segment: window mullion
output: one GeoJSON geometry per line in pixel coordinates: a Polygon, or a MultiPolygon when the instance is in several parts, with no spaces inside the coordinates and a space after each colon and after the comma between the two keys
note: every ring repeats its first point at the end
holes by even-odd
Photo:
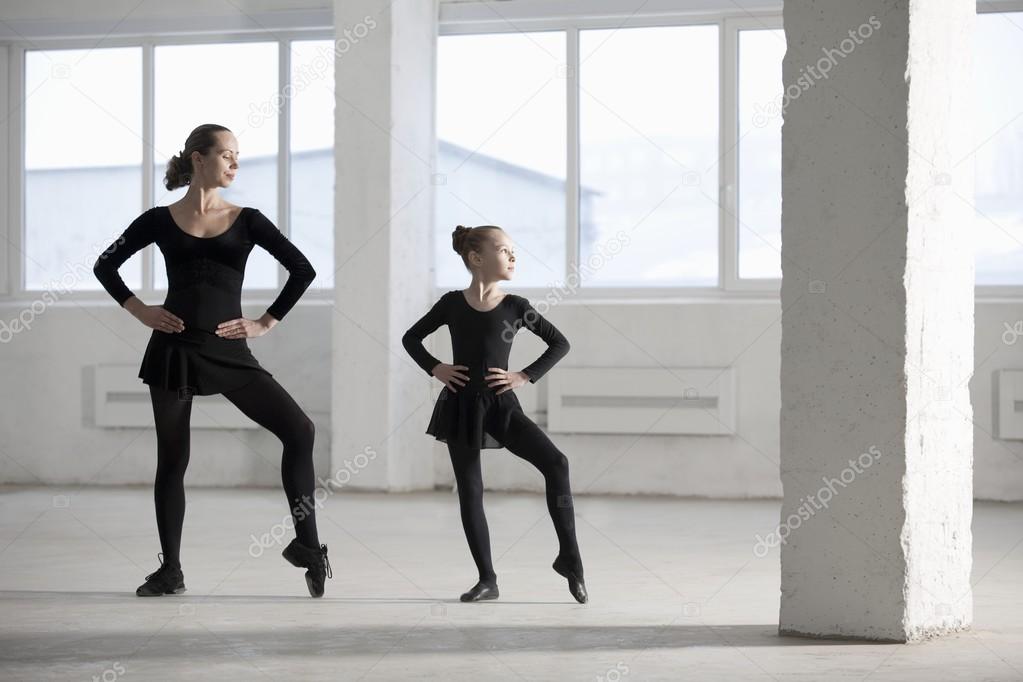
{"type": "MultiPolygon", "coordinates": [[[[12,185],[11,179],[15,171],[16,164],[9,150],[13,148],[14,139],[10,128],[11,122],[10,117],[5,117],[5,121],[0,126],[0,176],[0,207],[10,207],[11,203],[8,198],[12,185]]],[[[14,49],[0,44],[0,111],[6,112],[12,110],[9,103],[14,97],[15,92],[9,79],[11,67],[11,54],[14,49]]],[[[0,295],[9,294],[14,283],[11,278],[12,271],[8,245],[10,238],[0,240],[0,295]]],[[[0,218],[5,237],[10,237],[12,221],[11,215],[0,218]]]]}
{"type": "MultiPolygon", "coordinates": [[[[291,91],[291,54],[292,48],[290,38],[279,41],[279,52],[278,91],[282,96],[278,99],[281,103],[278,120],[278,224],[281,231],[292,239],[290,201],[290,139],[291,97],[286,95],[291,91]]],[[[280,287],[284,281],[286,273],[283,265],[277,262],[277,282],[280,287]]]]}
{"type": "Polygon", "coordinates": [[[8,187],[9,195],[9,209],[7,215],[8,244],[9,291],[22,296],[26,290],[25,261],[23,255],[26,243],[25,222],[25,135],[26,127],[24,102],[26,95],[26,49],[22,46],[11,47],[9,72],[10,84],[9,91],[20,105],[9,108],[10,112],[8,141],[9,145],[8,168],[10,175],[8,187]]]}
{"type": "MultiPolygon", "coordinates": [[[[154,45],[150,41],[142,44],[142,125],[143,129],[142,186],[142,212],[153,206],[155,201],[154,140],[155,123],[154,118],[154,45]]],[[[155,291],[155,272],[154,263],[156,244],[151,244],[142,251],[142,292],[150,294],[155,291]]]]}
{"type": "Polygon", "coordinates": [[[737,129],[737,89],[738,77],[737,42],[738,30],[735,23],[726,19],[722,24],[720,67],[720,110],[721,130],[719,138],[721,144],[720,185],[721,220],[720,243],[721,282],[725,290],[740,289],[737,274],[738,246],[737,193],[737,156],[738,152],[737,129]]]}
{"type": "Polygon", "coordinates": [[[570,26],[566,31],[566,100],[567,122],[566,177],[566,257],[565,276],[567,281],[574,265],[580,261],[579,245],[581,240],[580,200],[579,109],[579,29],[570,26]]]}

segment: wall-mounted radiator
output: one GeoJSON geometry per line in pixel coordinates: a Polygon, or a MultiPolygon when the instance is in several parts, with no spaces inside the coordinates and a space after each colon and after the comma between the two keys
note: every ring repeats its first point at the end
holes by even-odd
{"type": "MultiPolygon", "coordinates": [[[[138,365],[95,365],[95,424],[100,427],[152,427],[154,422],[149,387],[138,378],[138,365]]],[[[258,425],[243,415],[240,410],[220,394],[209,396],[192,396],[191,423],[192,428],[209,428],[232,429],[258,428],[258,425]]]]}
{"type": "Polygon", "coordinates": [[[689,435],[726,435],[735,433],[735,380],[733,368],[591,368],[557,368],[548,375],[547,431],[562,433],[689,435]]]}
{"type": "Polygon", "coordinates": [[[996,407],[997,419],[997,430],[998,438],[1005,440],[1014,440],[1023,439],[1023,370],[999,370],[997,378],[998,394],[998,403],[996,407]]]}

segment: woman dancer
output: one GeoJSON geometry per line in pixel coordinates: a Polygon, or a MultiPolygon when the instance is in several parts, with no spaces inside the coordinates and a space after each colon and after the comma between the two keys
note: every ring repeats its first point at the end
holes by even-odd
{"type": "Polygon", "coordinates": [[[499,281],[512,279],[516,258],[506,233],[499,226],[455,227],[452,245],[473,277],[467,290],[447,291],[402,337],[403,347],[423,370],[443,383],[426,433],[447,444],[458,490],[462,526],[479,574],[478,582],[459,598],[464,602],[498,598],[499,592],[491,558],[489,531],[482,504],[481,449],[505,448],[534,465],[544,475],[547,506],[558,537],[560,552],[551,567],[567,579],[570,592],[579,603],[588,601],[577,542],[567,459],[539,427],[524,414],[513,390],[528,382],[535,383],[570,350],[567,339],[523,297],[499,291],[499,281]],[[549,346],[537,360],[519,372],[509,372],[507,366],[513,337],[522,326],[541,337],[549,346]],[[453,364],[442,363],[428,352],[421,341],[443,324],[448,325],[452,340],[453,364]]]}
{"type": "Polygon", "coordinates": [[[183,479],[189,459],[191,396],[221,393],[248,417],[277,436],[283,443],[281,473],[297,536],[282,553],[291,564],[304,568],[307,587],[313,597],[323,596],[325,576],[330,576],[326,545],[319,545],[314,512],[313,423],[292,397],[253,356],[245,339],[262,336],[284,318],[316,276],[307,258],[257,208],[232,206],[219,195],[219,188],[230,186],[238,170],[238,142],[229,129],[215,124],[202,124],[189,134],[183,151],[169,160],[164,182],[168,190],[187,185],[185,197],[170,205],[151,208],[135,219],[122,234],[97,260],[93,272],[109,294],[143,324],[153,329],[137,375],[149,386],[157,436],[157,459],[154,499],[162,556],[161,564],[135,592],[142,597],[185,592],[179,554],[185,507],[183,479]],[[262,246],[287,268],[289,276],[279,295],[259,319],[242,318],[240,298],[245,262],[254,245],[262,246]],[[126,285],[116,270],[133,254],[154,241],[165,257],[169,290],[163,305],[145,305],[126,285]]]}

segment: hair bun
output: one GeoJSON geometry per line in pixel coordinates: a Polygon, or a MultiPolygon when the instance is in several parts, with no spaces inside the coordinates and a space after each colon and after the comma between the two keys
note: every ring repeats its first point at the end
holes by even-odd
{"type": "Polygon", "coordinates": [[[452,247],[455,252],[461,254],[464,243],[472,228],[461,225],[457,225],[452,234],[452,247]]]}

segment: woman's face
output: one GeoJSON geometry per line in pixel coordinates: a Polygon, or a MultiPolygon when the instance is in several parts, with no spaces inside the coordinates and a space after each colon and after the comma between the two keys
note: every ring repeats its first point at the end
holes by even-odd
{"type": "Polygon", "coordinates": [[[482,252],[473,252],[470,256],[470,261],[478,267],[481,277],[488,281],[512,279],[515,269],[515,257],[513,244],[503,230],[492,229],[487,231],[489,238],[484,241],[482,252]]]}
{"type": "Polygon", "coordinates": [[[238,168],[238,145],[235,137],[231,132],[222,131],[215,134],[216,142],[205,156],[193,152],[193,167],[195,167],[198,160],[199,166],[196,170],[203,187],[229,187],[235,178],[238,168]]]}

